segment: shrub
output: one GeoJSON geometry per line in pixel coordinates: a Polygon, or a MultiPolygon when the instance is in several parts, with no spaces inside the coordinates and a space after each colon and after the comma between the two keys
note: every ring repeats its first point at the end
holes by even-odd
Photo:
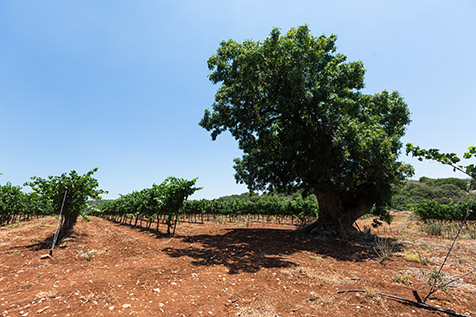
{"type": "Polygon", "coordinates": [[[407,286],[412,283],[411,282],[410,279],[412,276],[409,274],[402,275],[396,274],[395,276],[391,278],[391,281],[395,283],[401,283],[407,286]]]}
{"type": "Polygon", "coordinates": [[[395,243],[391,239],[382,237],[376,237],[375,242],[374,250],[379,260],[379,263],[382,263],[391,256],[395,249],[395,243]]]}
{"type": "Polygon", "coordinates": [[[433,200],[441,204],[448,204],[452,200],[456,202],[463,200],[467,200],[475,195],[470,195],[467,191],[471,182],[467,179],[449,178],[433,179],[426,177],[421,177],[418,182],[416,181],[408,181],[406,185],[396,189],[392,199],[390,207],[399,210],[409,210],[411,204],[420,203],[424,202],[426,200],[433,200]]]}
{"type": "Polygon", "coordinates": [[[429,253],[427,252],[421,251],[423,252],[418,251],[414,252],[409,251],[405,251],[404,254],[404,259],[408,261],[416,262],[424,265],[428,264],[428,259],[429,253]]]}
{"type": "Polygon", "coordinates": [[[437,236],[441,236],[442,234],[442,222],[439,220],[435,220],[437,221],[431,221],[425,224],[424,228],[425,232],[429,235],[437,236]]]}
{"type": "MultiPolygon", "coordinates": [[[[441,204],[433,200],[427,200],[420,203],[414,204],[411,205],[411,210],[421,219],[425,221],[430,219],[439,220],[455,220],[462,221],[465,217],[466,213],[472,205],[472,200],[465,201],[460,201],[456,203],[452,200],[447,204],[441,204]]],[[[476,213],[471,213],[468,218],[468,220],[475,220],[476,216],[476,213]]]]}

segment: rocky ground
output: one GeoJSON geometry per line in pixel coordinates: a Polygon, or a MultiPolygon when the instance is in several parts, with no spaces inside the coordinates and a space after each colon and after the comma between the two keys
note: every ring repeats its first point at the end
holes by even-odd
{"type": "MultiPolygon", "coordinates": [[[[54,253],[53,258],[41,258],[48,250],[48,243],[56,228],[56,218],[50,217],[37,219],[11,226],[0,227],[0,311],[3,316],[100,316],[123,315],[152,316],[322,316],[444,316],[445,314],[422,309],[379,295],[383,293],[414,299],[412,290],[416,290],[423,298],[428,292],[432,271],[441,264],[451,243],[450,239],[426,235],[421,230],[421,225],[410,213],[395,213],[395,222],[371,233],[380,236],[376,244],[374,235],[362,235],[352,242],[321,237],[310,237],[299,235],[291,225],[237,223],[233,224],[179,224],[176,237],[170,238],[145,229],[136,228],[93,217],[90,222],[78,221],[71,235],[63,240],[54,253]],[[337,293],[343,290],[363,290],[361,293],[337,293]]],[[[431,296],[426,304],[449,309],[470,316],[476,316],[476,274],[469,275],[431,296]]],[[[476,240],[460,239],[444,268],[443,282],[476,268],[476,240]]],[[[370,227],[371,219],[358,222],[363,232],[370,227]]]]}

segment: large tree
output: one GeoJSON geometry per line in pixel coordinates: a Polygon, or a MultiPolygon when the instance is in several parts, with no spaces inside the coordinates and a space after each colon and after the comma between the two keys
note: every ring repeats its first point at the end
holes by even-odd
{"type": "Polygon", "coordinates": [[[276,27],[263,42],[248,40],[240,43],[230,40],[221,42],[216,54],[208,59],[209,79],[215,84],[219,84],[212,110],[206,109],[200,125],[211,132],[213,141],[222,132],[229,131],[237,141],[244,154],[241,159],[235,159],[236,181],[247,184],[250,190],[278,190],[287,191],[300,187],[313,191],[319,201],[319,216],[317,221],[307,229],[313,232],[323,229],[334,233],[342,233],[351,228],[355,220],[372,209],[378,213],[383,214],[392,192],[392,185],[402,182],[412,168],[397,161],[406,125],[410,122],[408,107],[398,92],[383,92],[373,95],[363,94],[365,70],[361,61],[347,62],[346,56],[336,52],[336,35],[315,37],[311,35],[308,27],[304,25],[283,35],[276,27]]]}

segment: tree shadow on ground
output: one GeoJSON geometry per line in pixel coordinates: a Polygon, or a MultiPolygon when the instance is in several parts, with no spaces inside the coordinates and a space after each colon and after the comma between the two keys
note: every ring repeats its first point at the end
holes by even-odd
{"type": "MultiPolygon", "coordinates": [[[[25,245],[19,246],[15,246],[5,250],[13,250],[24,249],[28,250],[37,251],[51,249],[53,240],[55,235],[55,232],[47,237],[41,240],[32,240],[36,242],[36,243],[25,245]]],[[[66,241],[73,241],[82,237],[87,236],[86,234],[82,234],[75,232],[72,227],[71,229],[67,230],[61,239],[57,241],[55,245],[55,249],[58,248],[63,248],[67,247],[66,241]]]]}
{"type": "MultiPolygon", "coordinates": [[[[255,273],[263,268],[281,268],[299,265],[292,261],[292,254],[302,251],[307,251],[318,256],[332,257],[340,261],[361,261],[380,257],[375,251],[375,236],[371,235],[361,234],[350,240],[345,240],[304,235],[294,230],[255,228],[237,228],[227,230],[225,234],[191,236],[182,238],[184,242],[190,243],[190,247],[179,249],[169,247],[162,250],[170,256],[176,258],[186,256],[193,259],[192,264],[199,266],[223,265],[229,269],[229,274],[237,274],[241,272],[255,273]]],[[[388,241],[395,247],[396,241],[388,241]]]]}

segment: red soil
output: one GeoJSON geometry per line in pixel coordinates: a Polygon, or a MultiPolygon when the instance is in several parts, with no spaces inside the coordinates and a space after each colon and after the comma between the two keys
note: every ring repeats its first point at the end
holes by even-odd
{"type": "MultiPolygon", "coordinates": [[[[428,273],[441,263],[451,241],[440,237],[430,237],[421,233],[415,219],[406,213],[398,213],[394,224],[378,229],[381,235],[395,238],[397,251],[381,264],[374,251],[374,244],[362,238],[357,242],[299,236],[291,225],[227,224],[179,224],[176,237],[168,238],[150,231],[119,224],[93,217],[89,223],[79,220],[72,232],[55,250],[53,259],[40,259],[48,250],[47,239],[55,232],[56,220],[52,217],[37,219],[14,226],[0,227],[0,311],[5,316],[78,316],[109,315],[168,316],[324,316],[443,316],[444,314],[416,308],[376,294],[380,292],[413,299],[412,290],[417,290],[422,298],[428,291],[428,273]],[[420,263],[403,258],[405,253],[419,251],[424,261],[420,263]],[[364,289],[367,293],[351,293],[337,294],[338,290],[364,289]]],[[[476,274],[471,274],[452,286],[431,296],[426,304],[453,310],[471,316],[476,316],[476,274]]],[[[476,240],[459,240],[444,271],[446,280],[471,270],[476,264],[476,240]]],[[[358,223],[362,229],[370,224],[370,219],[358,223]]]]}

